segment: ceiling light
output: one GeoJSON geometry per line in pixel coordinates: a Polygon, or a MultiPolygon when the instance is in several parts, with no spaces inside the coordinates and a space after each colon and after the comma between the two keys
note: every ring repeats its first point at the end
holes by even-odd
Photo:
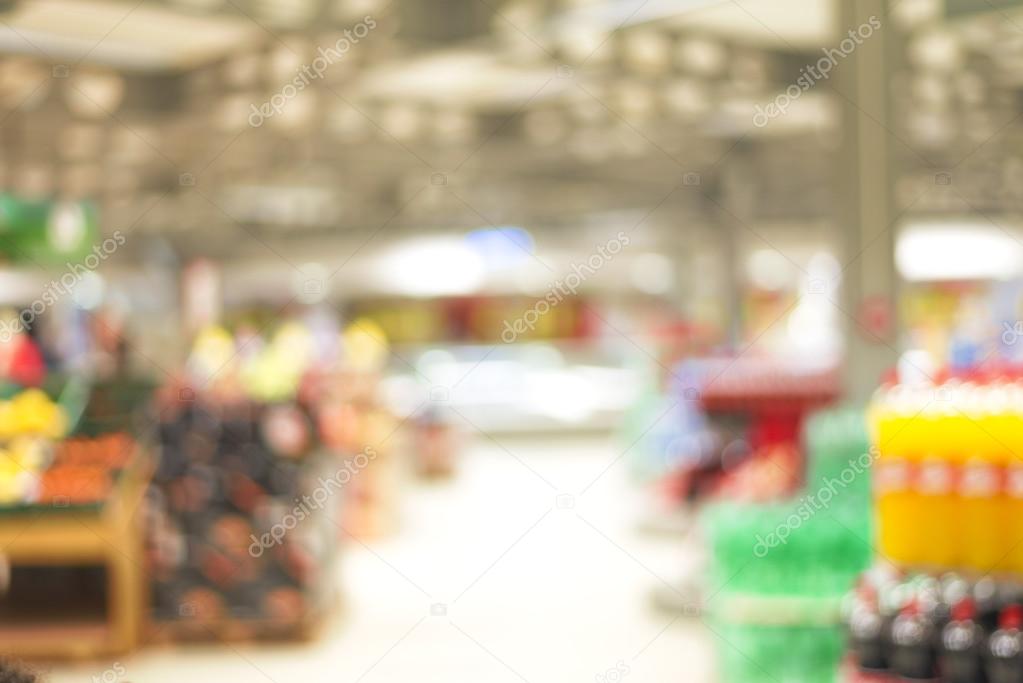
{"type": "Polygon", "coordinates": [[[663,32],[652,30],[635,29],[625,34],[623,48],[627,64],[636,70],[652,74],[663,73],[669,69],[671,60],[671,41],[663,32]]]}
{"type": "Polygon", "coordinates": [[[926,32],[911,41],[908,52],[910,60],[915,66],[947,72],[960,68],[963,58],[961,46],[955,34],[948,30],[941,30],[935,29],[926,32]]]}
{"type": "Polygon", "coordinates": [[[706,38],[690,37],[679,42],[676,52],[676,63],[683,69],[699,75],[710,76],[718,75],[723,72],[727,58],[725,50],[720,43],[706,38]]]}
{"type": "Polygon", "coordinates": [[[669,293],[675,284],[675,266],[671,259],[660,253],[644,253],[634,259],[630,267],[630,280],[634,287],[647,294],[658,295],[669,293]]]}
{"type": "Polygon", "coordinates": [[[380,257],[375,269],[379,286],[384,289],[408,296],[423,297],[472,294],[484,283],[486,273],[483,258],[461,239],[452,237],[428,237],[405,241],[391,248],[380,257]]]}
{"type": "Polygon", "coordinates": [[[80,116],[92,118],[104,118],[115,112],[123,100],[125,85],[123,78],[115,72],[81,71],[73,74],[69,87],[63,90],[70,110],[80,116]]]}
{"type": "Polygon", "coordinates": [[[1020,227],[1014,224],[998,226],[965,218],[958,222],[948,221],[918,222],[907,226],[900,231],[896,245],[896,264],[902,277],[910,281],[946,281],[995,279],[1002,280],[1015,278],[1023,274],[1023,244],[1019,237],[1020,227]]]}
{"type": "Polygon", "coordinates": [[[900,0],[889,10],[902,29],[914,29],[922,24],[940,19],[944,9],[942,0],[900,0]]]}
{"type": "Polygon", "coordinates": [[[571,62],[577,63],[585,61],[589,63],[603,63],[609,60],[612,54],[611,43],[608,33],[600,27],[582,24],[564,24],[559,29],[557,40],[560,48],[567,59],[571,62]]]}
{"type": "Polygon", "coordinates": [[[759,289],[767,291],[780,291],[795,283],[796,275],[794,265],[782,254],[774,249],[758,249],[751,254],[747,262],[747,273],[752,284],[759,289]]]}
{"type": "Polygon", "coordinates": [[[306,61],[307,46],[304,41],[291,40],[289,44],[280,46],[271,53],[270,60],[270,74],[272,83],[279,89],[284,85],[292,82],[303,65],[306,61]]]}

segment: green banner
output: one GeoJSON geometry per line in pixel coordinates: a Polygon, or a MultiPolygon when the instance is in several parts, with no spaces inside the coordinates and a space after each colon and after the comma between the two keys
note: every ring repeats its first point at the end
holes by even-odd
{"type": "Polygon", "coordinates": [[[98,226],[95,208],[89,202],[74,202],[43,200],[25,200],[6,194],[0,194],[0,253],[10,261],[32,265],[62,264],[67,261],[79,259],[90,253],[99,236],[98,226]]]}

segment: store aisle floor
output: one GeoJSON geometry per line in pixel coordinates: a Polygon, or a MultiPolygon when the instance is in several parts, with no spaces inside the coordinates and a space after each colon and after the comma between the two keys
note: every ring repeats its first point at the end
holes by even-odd
{"type": "Polygon", "coordinates": [[[711,681],[712,638],[698,621],[661,612],[651,607],[651,592],[661,579],[675,579],[685,561],[677,540],[639,535],[636,529],[643,502],[626,482],[624,462],[614,463],[621,447],[610,438],[499,439],[475,438],[454,480],[436,483],[408,482],[403,493],[401,533],[366,546],[348,543],[342,562],[345,610],[313,644],[295,646],[245,644],[149,650],[121,660],[123,676],[113,662],[52,668],[50,680],[55,683],[97,679],[155,683],[240,680],[279,683],[344,681],[374,683],[402,681],[487,682],[642,681],[711,681]]]}

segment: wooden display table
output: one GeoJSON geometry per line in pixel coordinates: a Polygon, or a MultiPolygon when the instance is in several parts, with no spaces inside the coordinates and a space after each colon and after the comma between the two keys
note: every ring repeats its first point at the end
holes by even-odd
{"type": "Polygon", "coordinates": [[[13,567],[75,567],[102,566],[106,572],[106,610],[83,610],[54,599],[51,609],[0,615],[0,655],[36,659],[96,658],[130,652],[139,642],[144,602],[141,505],[148,478],[148,469],[140,458],[135,458],[131,467],[120,474],[108,500],[101,504],[86,506],[27,506],[0,510],[0,555],[13,567]]]}

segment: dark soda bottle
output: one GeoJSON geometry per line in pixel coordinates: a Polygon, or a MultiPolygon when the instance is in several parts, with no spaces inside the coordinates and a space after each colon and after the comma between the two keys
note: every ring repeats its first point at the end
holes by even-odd
{"type": "Polygon", "coordinates": [[[876,592],[870,587],[862,587],[857,597],[849,616],[849,640],[859,669],[863,672],[879,672],[887,670],[887,661],[883,627],[884,623],[878,607],[876,592]]]}
{"type": "Polygon", "coordinates": [[[986,650],[986,669],[989,683],[1023,683],[1023,631],[1023,607],[1019,604],[1009,604],[1000,612],[998,628],[988,639],[986,650]]]}
{"type": "Polygon", "coordinates": [[[904,680],[911,681],[937,681],[936,660],[936,631],[929,617],[921,611],[918,602],[914,600],[905,606],[892,623],[891,632],[892,649],[889,664],[892,671],[904,680]]]}
{"type": "Polygon", "coordinates": [[[976,619],[977,613],[976,605],[971,598],[962,598],[951,607],[951,619],[942,630],[940,648],[939,666],[943,683],[980,683],[984,682],[983,649],[985,634],[976,619]]]}
{"type": "Polygon", "coordinates": [[[999,599],[997,583],[989,577],[984,577],[976,582],[973,587],[973,596],[977,608],[978,620],[986,632],[994,632],[998,627],[1002,603],[999,599]]]}

